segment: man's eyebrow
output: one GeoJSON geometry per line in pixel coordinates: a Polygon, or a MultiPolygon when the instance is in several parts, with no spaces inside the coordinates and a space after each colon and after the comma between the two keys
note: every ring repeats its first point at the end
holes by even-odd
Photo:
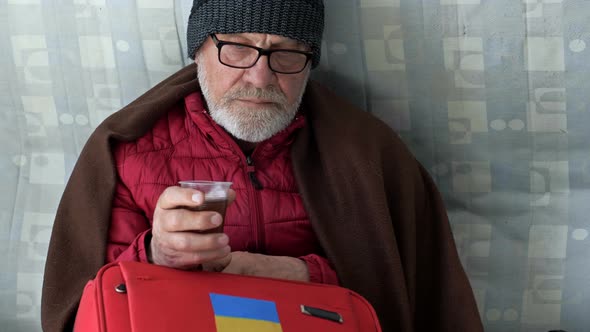
{"type": "Polygon", "coordinates": [[[308,50],[309,46],[306,44],[300,41],[294,40],[285,40],[280,42],[272,44],[273,48],[278,48],[287,47],[291,48],[296,47],[294,48],[308,50]]]}
{"type": "MultiPolygon", "coordinates": [[[[300,50],[309,51],[310,47],[306,43],[296,40],[290,40],[286,39],[272,44],[271,48],[275,49],[280,48],[294,48],[300,50]]],[[[238,35],[230,35],[222,37],[224,40],[232,42],[240,43],[248,45],[254,45],[254,42],[246,37],[238,35]]]]}

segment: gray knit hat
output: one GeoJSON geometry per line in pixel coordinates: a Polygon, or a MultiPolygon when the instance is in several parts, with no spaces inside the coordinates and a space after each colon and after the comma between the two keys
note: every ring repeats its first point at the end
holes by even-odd
{"type": "Polygon", "coordinates": [[[294,39],[309,45],[313,53],[312,67],[318,66],[320,59],[320,53],[324,22],[324,6],[322,0],[194,0],[188,23],[187,34],[188,56],[193,60],[196,52],[209,35],[216,33],[242,33],[246,32],[274,34],[294,39]]]}

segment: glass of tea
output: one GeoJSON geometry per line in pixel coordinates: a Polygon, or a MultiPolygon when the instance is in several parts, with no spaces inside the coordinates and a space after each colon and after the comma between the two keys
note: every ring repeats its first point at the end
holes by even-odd
{"type": "MultiPolygon", "coordinates": [[[[204,196],[204,202],[200,205],[196,207],[181,207],[195,211],[214,211],[220,213],[223,219],[225,219],[225,215],[228,199],[228,191],[232,184],[232,182],[211,181],[188,180],[186,181],[179,181],[180,186],[184,188],[191,188],[202,192],[204,196]]],[[[204,233],[218,233],[223,232],[223,228],[224,222],[220,226],[203,232],[204,233]]]]}

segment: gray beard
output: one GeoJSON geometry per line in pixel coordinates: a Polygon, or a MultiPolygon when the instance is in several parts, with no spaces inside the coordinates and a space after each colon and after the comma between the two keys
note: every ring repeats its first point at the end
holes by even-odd
{"type": "MultiPolygon", "coordinates": [[[[210,116],[233,137],[247,142],[258,143],[267,139],[284,129],[291,123],[298,111],[305,89],[303,88],[295,103],[289,105],[285,96],[278,88],[270,86],[266,89],[256,88],[249,86],[230,90],[218,101],[214,100],[211,95],[208,83],[208,76],[204,66],[199,65],[201,61],[197,56],[197,74],[202,93],[207,104],[210,116]],[[251,108],[238,105],[236,99],[244,97],[257,98],[271,100],[273,104],[263,107],[251,108]]],[[[309,75],[305,79],[306,83],[309,75]]]]}

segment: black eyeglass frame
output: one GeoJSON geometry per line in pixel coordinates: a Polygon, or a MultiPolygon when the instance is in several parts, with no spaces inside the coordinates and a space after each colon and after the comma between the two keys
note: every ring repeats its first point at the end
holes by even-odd
{"type": "Polygon", "coordinates": [[[211,37],[214,43],[218,50],[218,58],[219,62],[226,66],[233,68],[240,69],[246,69],[251,68],[256,65],[259,60],[261,56],[267,56],[267,62],[269,67],[273,72],[283,74],[296,74],[300,73],[305,69],[312,58],[314,53],[310,52],[290,49],[265,49],[250,45],[240,43],[224,41],[218,39],[215,34],[210,34],[211,37]],[[252,64],[248,66],[237,66],[228,64],[222,61],[221,56],[221,50],[224,45],[232,45],[244,47],[252,49],[258,51],[258,56],[252,64]],[[306,61],[300,70],[292,72],[287,72],[276,70],[272,67],[270,59],[271,58],[271,54],[277,52],[288,52],[301,54],[306,56],[306,61]]]}

